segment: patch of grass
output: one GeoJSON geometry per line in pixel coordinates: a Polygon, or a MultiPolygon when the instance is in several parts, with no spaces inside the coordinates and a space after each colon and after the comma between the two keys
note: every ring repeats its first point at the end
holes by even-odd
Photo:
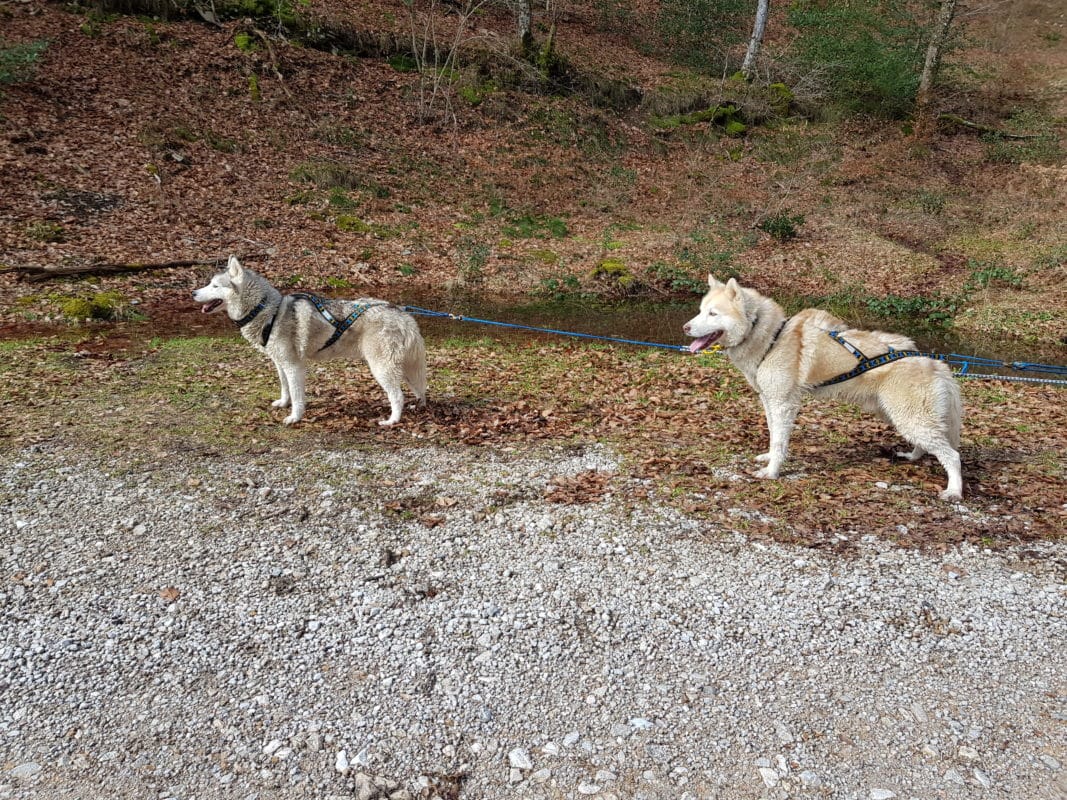
{"type": "Polygon", "coordinates": [[[934,216],[940,215],[943,211],[945,206],[945,197],[943,193],[929,190],[924,190],[919,193],[916,199],[916,203],[923,212],[929,215],[934,216]]]}
{"type": "Polygon", "coordinates": [[[510,217],[502,230],[507,236],[518,239],[537,238],[566,238],[569,234],[566,222],[562,218],[544,215],[538,215],[526,213],[510,217]]]}
{"type": "Polygon", "coordinates": [[[77,322],[91,320],[107,321],[121,319],[128,319],[134,317],[132,308],[123,295],[117,292],[99,292],[89,296],[58,296],[51,298],[65,318],[77,322]]]}
{"type": "Polygon", "coordinates": [[[556,302],[571,301],[587,296],[587,293],[582,290],[581,282],[575,275],[567,275],[546,277],[541,280],[534,294],[540,297],[556,302]]]}
{"type": "Polygon", "coordinates": [[[726,280],[731,277],[740,278],[740,273],[734,262],[735,257],[745,249],[753,244],[753,240],[735,232],[716,220],[711,220],[706,226],[694,230],[686,241],[677,248],[675,256],[676,261],[682,271],[689,274],[706,276],[711,273],[722,280],[726,280]]]}
{"type": "Polygon", "coordinates": [[[322,189],[338,189],[347,190],[360,189],[363,185],[363,179],[356,168],[343,162],[335,161],[308,161],[297,166],[290,173],[290,179],[297,182],[310,183],[322,189]]]}
{"type": "Polygon", "coordinates": [[[66,241],[66,233],[64,228],[60,224],[51,222],[42,221],[29,225],[26,230],[27,236],[32,240],[45,243],[61,243],[66,241]]]}
{"type": "Polygon", "coordinates": [[[457,255],[460,281],[467,285],[480,285],[484,279],[484,273],[491,251],[488,245],[472,236],[463,236],[457,247],[457,255]]]}
{"type": "Polygon", "coordinates": [[[923,327],[942,328],[950,326],[960,307],[959,299],[935,294],[931,296],[918,296],[904,297],[896,295],[888,295],[884,297],[871,297],[866,300],[866,309],[877,317],[887,319],[907,318],[923,327]]]}
{"type": "Polygon", "coordinates": [[[1011,164],[1031,163],[1036,164],[1058,164],[1063,161],[1064,155],[1055,121],[1040,112],[1030,109],[1016,111],[1004,124],[1007,131],[1033,137],[1025,139],[1009,139],[992,132],[983,134],[982,139],[986,147],[985,157],[990,163],[1011,164]]]}
{"type": "Polygon", "coordinates": [[[1024,282],[1022,277],[1014,267],[1007,266],[997,261],[985,262],[971,259],[968,263],[971,273],[963,289],[964,296],[969,296],[973,291],[995,285],[1017,288],[1021,288],[1024,282]]]}
{"type": "Polygon", "coordinates": [[[0,38],[0,84],[16,84],[30,79],[36,70],[39,60],[49,46],[49,42],[45,39],[15,44],[9,44],[4,40],[0,38]]]}
{"type": "Polygon", "coordinates": [[[649,282],[653,285],[661,287],[668,292],[689,295],[703,295],[707,290],[706,276],[695,276],[689,271],[679,266],[670,264],[664,261],[657,261],[648,267],[649,282]]]}
{"type": "Polygon", "coordinates": [[[755,227],[764,231],[780,242],[790,241],[799,235],[799,227],[805,220],[804,216],[799,214],[793,215],[786,210],[763,218],[755,227]]]}

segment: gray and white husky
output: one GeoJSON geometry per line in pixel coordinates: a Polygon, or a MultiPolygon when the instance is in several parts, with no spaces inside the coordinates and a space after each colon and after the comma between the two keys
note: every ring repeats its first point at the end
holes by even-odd
{"type": "Polygon", "coordinates": [[[231,319],[237,323],[244,338],[271,359],[276,368],[280,384],[280,398],[271,404],[277,408],[292,407],[283,423],[290,425],[302,420],[305,410],[305,379],[308,362],[343,358],[364,360],[387,396],[391,412],[388,418],[378,421],[381,426],[392,426],[400,420],[404,405],[402,381],[406,381],[421,407],[425,405],[427,385],[424,342],[414,318],[396,306],[377,299],[335,300],[300,294],[284,296],[259,274],[243,267],[235,256],[231,256],[226,270],[214,276],[210,283],[193,293],[194,301],[203,304],[201,311],[206,314],[224,308],[231,319]]]}
{"type": "Polygon", "coordinates": [[[961,459],[958,452],[962,412],[961,394],[955,378],[944,361],[922,356],[909,338],[890,333],[854,329],[824,310],[806,309],[787,319],[781,307],[773,300],[730,279],[726,284],[709,275],[709,290],[700,303],[700,312],[684,325],[684,332],[695,340],[689,347],[694,353],[718,343],[760,396],[769,428],[770,444],[768,452],[755,458],[767,464],[755,473],[758,478],[777,478],[788,451],[790,435],[804,395],[838,398],[855,404],[891,422],[914,449],[896,454],[913,461],[931,452],[946,471],[949,483],[940,496],[947,500],[962,497],[961,459]]]}

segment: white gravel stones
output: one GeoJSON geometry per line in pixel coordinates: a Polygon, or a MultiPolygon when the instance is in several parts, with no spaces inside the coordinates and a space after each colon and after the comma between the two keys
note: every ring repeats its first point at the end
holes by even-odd
{"type": "Polygon", "coordinates": [[[879,789],[906,798],[991,796],[1047,800],[1063,781],[1062,641],[1067,640],[1067,545],[1034,543],[997,553],[966,545],[936,555],[901,549],[852,529],[830,534],[854,549],[847,555],[775,545],[649,502],[625,502],[641,484],[614,477],[611,498],[589,505],[558,505],[543,500],[547,476],[619,469],[603,448],[551,450],[528,456],[489,450],[381,449],[229,456],[170,453],[162,466],[105,461],[57,444],[0,456],[0,800],[36,800],[68,794],[124,800],[190,797],[353,798],[461,797],[465,800],[583,796],[651,800],[662,798],[827,796],[871,800],[879,789]]]}
{"type": "Polygon", "coordinates": [[[778,771],[769,767],[759,767],[758,770],[760,776],[765,786],[769,788],[774,788],[780,781],[780,777],[778,771]]]}
{"type": "Polygon", "coordinates": [[[869,796],[870,800],[891,800],[897,797],[896,793],[891,790],[882,788],[874,788],[870,790],[869,796]]]}
{"type": "Polygon", "coordinates": [[[350,763],[345,750],[339,750],[336,754],[334,765],[335,770],[342,775],[346,775],[351,771],[350,763]]]}
{"type": "Polygon", "coordinates": [[[18,765],[9,770],[8,774],[11,778],[18,779],[27,779],[32,778],[39,774],[42,769],[40,765],[34,762],[27,762],[18,765]]]}
{"type": "Polygon", "coordinates": [[[508,754],[508,758],[510,765],[514,768],[521,770],[531,770],[533,767],[533,763],[529,755],[525,749],[521,748],[514,748],[508,754]]]}

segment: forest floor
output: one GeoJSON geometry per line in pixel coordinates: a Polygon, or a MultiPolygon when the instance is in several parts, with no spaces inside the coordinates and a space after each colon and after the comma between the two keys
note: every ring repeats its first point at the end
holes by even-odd
{"type": "MultiPolygon", "coordinates": [[[[557,47],[574,64],[640,90],[641,103],[622,113],[595,106],[579,93],[521,92],[465,71],[442,107],[428,105],[419,76],[382,57],[352,57],[275,40],[268,48],[245,23],[205,24],[100,14],[71,5],[0,3],[6,42],[48,41],[32,79],[3,87],[0,111],[0,265],[0,321],[7,448],[62,434],[123,448],[101,421],[122,406],[122,435],[144,443],[175,425],[175,436],[214,437],[219,428],[242,430],[234,446],[255,447],[262,437],[297,448],[337,435],[388,445],[411,436],[454,446],[518,447],[525,442],[606,440],[621,448],[633,475],[657,479],[650,491],[712,518],[742,504],[751,511],[738,525],[786,540],[835,544],[836,534],[860,528],[906,542],[937,543],[968,537],[991,543],[1062,536],[1065,433],[1062,388],[965,383],[967,510],[950,509],[936,502],[937,466],[890,464],[891,431],[835,406],[801,419],[792,478],[769,484],[748,479],[746,459],[761,450],[764,431],[757,401],[726,363],[556,342],[473,339],[431,329],[431,391],[440,401],[385,435],[368,426],[377,408],[376,386],[335,369],[317,379],[308,424],[283,431],[264,410],[268,372],[199,315],[190,295],[231,252],[287,290],[411,299],[485,296],[504,306],[553,301],[694,299],[707,272],[734,275],[794,308],[811,301],[910,333],[944,329],[984,350],[1060,364],[1067,360],[1067,169],[1063,157],[1066,59],[1055,4],[1038,2],[976,28],[965,57],[975,74],[943,98],[945,110],[1029,139],[993,139],[953,125],[920,140],[901,122],[783,117],[731,138],[709,122],[665,130],[652,123],[685,93],[677,71],[600,28],[592,6],[574,5],[559,22],[557,47]],[[181,261],[202,265],[118,276],[28,282],[18,270],[181,261]],[[797,235],[783,242],[760,228],[767,220],[791,221],[797,235]],[[126,382],[146,370],[155,376],[148,387],[126,382]],[[879,482],[887,502],[864,502],[879,482]],[[113,318],[78,324],[84,314],[113,318]]],[[[357,20],[367,38],[404,35],[403,4],[317,5],[324,18],[357,20]]],[[[480,47],[506,53],[508,20],[488,15],[474,33],[480,47]]],[[[734,100],[735,82],[705,80],[696,94],[734,100]]]]}

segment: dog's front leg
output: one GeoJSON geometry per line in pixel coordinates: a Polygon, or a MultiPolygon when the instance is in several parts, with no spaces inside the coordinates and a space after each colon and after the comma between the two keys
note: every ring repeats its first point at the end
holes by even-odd
{"type": "Polygon", "coordinates": [[[291,425],[301,420],[305,410],[305,390],[306,368],[303,363],[294,360],[281,362],[281,369],[284,373],[284,379],[289,391],[291,406],[291,413],[284,419],[284,424],[291,425]]]}
{"type": "Polygon", "coordinates": [[[766,397],[763,402],[769,430],[770,446],[767,455],[767,465],[754,474],[759,478],[777,478],[788,453],[788,447],[792,429],[799,409],[799,401],[795,398],[787,398],[766,397]]]}
{"type": "Polygon", "coordinates": [[[283,408],[288,406],[291,402],[291,398],[288,381],[285,371],[282,366],[278,361],[272,359],[277,372],[280,386],[280,398],[272,402],[272,407],[277,408],[283,408]]]}

